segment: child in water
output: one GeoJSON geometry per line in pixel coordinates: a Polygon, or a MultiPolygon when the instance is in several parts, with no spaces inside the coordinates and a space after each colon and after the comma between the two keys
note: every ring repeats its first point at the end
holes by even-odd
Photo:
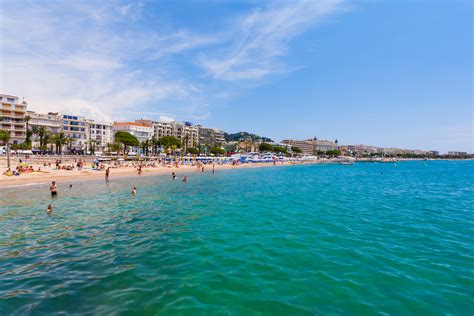
{"type": "Polygon", "coordinates": [[[137,190],[135,186],[132,188],[132,192],[131,190],[132,195],[134,195],[135,196],[137,192],[137,190]]]}

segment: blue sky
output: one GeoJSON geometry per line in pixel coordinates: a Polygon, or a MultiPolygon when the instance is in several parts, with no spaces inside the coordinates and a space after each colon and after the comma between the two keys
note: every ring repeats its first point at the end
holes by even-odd
{"type": "Polygon", "coordinates": [[[473,151],[472,2],[466,1],[176,1],[0,1],[0,58],[0,91],[25,97],[31,109],[39,111],[66,111],[104,120],[119,120],[141,118],[187,120],[232,132],[249,131],[278,140],[286,138],[311,138],[338,139],[341,144],[364,144],[420,149],[473,151]]]}

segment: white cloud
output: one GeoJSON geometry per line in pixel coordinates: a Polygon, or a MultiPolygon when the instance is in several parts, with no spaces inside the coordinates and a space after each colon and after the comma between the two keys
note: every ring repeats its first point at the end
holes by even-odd
{"type": "Polygon", "coordinates": [[[250,14],[244,17],[235,27],[230,46],[220,50],[215,54],[202,54],[196,62],[215,78],[225,80],[260,79],[272,75],[284,73],[288,71],[287,67],[277,59],[286,54],[290,40],[329,16],[343,9],[342,0],[309,0],[307,1],[300,1],[284,2],[265,9],[256,9],[250,14]]]}
{"type": "Polygon", "coordinates": [[[215,98],[237,94],[233,86],[231,92],[203,80],[202,73],[190,74],[179,62],[173,63],[168,57],[186,54],[183,59],[196,62],[206,73],[219,80],[256,80],[289,71],[280,57],[287,53],[288,42],[294,37],[341,8],[341,1],[299,1],[276,4],[264,9],[255,9],[243,18],[223,17],[232,26],[202,33],[183,28],[174,29],[172,25],[165,28],[134,27],[133,22],[142,20],[143,2],[124,3],[116,1],[50,1],[28,2],[20,1],[3,2],[0,14],[0,92],[26,97],[30,109],[43,112],[52,111],[62,111],[90,116],[102,120],[111,120],[126,117],[134,117],[140,113],[159,113],[154,116],[173,117],[168,112],[181,113],[183,119],[205,120],[210,114],[209,98],[217,91],[215,98]]]}

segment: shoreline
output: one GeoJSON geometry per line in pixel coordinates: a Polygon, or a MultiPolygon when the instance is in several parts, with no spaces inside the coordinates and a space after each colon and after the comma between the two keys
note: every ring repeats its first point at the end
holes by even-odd
{"type": "MultiPolygon", "coordinates": [[[[59,184],[63,184],[67,182],[72,182],[105,179],[105,171],[99,171],[86,170],[82,171],[53,171],[49,173],[41,174],[28,174],[20,176],[7,177],[5,176],[0,176],[0,188],[8,188],[23,187],[33,185],[50,184],[52,180],[59,184]]],[[[180,165],[179,168],[171,167],[144,167],[142,174],[139,176],[135,168],[111,169],[110,180],[116,179],[142,177],[158,175],[170,175],[173,171],[179,176],[184,174],[193,173],[203,173],[196,166],[180,165]]],[[[278,163],[274,166],[273,163],[243,164],[235,166],[229,165],[215,165],[215,171],[271,167],[293,166],[298,165],[321,164],[329,164],[333,161],[314,161],[316,162],[292,163],[278,163]]],[[[206,164],[204,173],[212,172],[212,166],[206,164]]]]}

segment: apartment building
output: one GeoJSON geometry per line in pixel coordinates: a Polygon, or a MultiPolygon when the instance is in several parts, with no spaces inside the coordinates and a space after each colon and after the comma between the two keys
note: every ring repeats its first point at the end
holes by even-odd
{"type": "Polygon", "coordinates": [[[20,101],[18,97],[4,94],[0,94],[0,129],[5,130],[10,133],[11,136],[10,143],[17,144],[24,142],[26,137],[26,127],[24,119],[25,114],[27,110],[27,103],[24,101],[20,101]]]}
{"type": "MultiPolygon", "coordinates": [[[[46,127],[47,130],[52,134],[56,134],[62,131],[62,117],[59,113],[55,112],[50,112],[46,114],[39,113],[32,111],[27,111],[26,116],[28,116],[30,119],[28,123],[28,128],[31,132],[42,126],[46,127]]],[[[39,138],[37,134],[32,134],[31,139],[33,147],[38,146],[39,144],[39,138]]]]}
{"type": "Polygon", "coordinates": [[[214,128],[207,128],[200,125],[197,125],[198,130],[199,142],[200,145],[216,146],[221,145],[225,143],[224,133],[222,130],[214,128]]]}
{"type": "Polygon", "coordinates": [[[112,124],[106,123],[101,122],[101,123],[91,120],[87,120],[89,133],[88,137],[89,141],[93,143],[94,149],[97,152],[102,152],[106,149],[108,145],[114,142],[114,134],[112,124]]]}
{"type": "Polygon", "coordinates": [[[87,121],[84,117],[78,116],[73,115],[63,114],[61,119],[62,121],[62,131],[68,138],[72,139],[72,143],[68,145],[68,149],[74,152],[82,152],[87,149],[87,145],[89,138],[88,125],[87,121]]]}
{"type": "Polygon", "coordinates": [[[163,122],[141,119],[139,120],[135,120],[136,123],[152,126],[153,130],[153,136],[157,139],[166,136],[170,136],[175,137],[188,147],[194,147],[199,144],[198,129],[197,127],[193,126],[193,124],[189,122],[176,122],[178,121],[163,122]]]}

